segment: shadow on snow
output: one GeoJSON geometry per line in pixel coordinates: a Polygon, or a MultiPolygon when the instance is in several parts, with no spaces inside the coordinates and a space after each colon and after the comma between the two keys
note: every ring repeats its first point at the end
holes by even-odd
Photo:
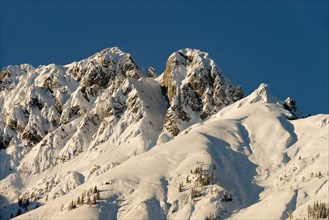
{"type": "Polygon", "coordinates": [[[238,201],[239,209],[245,208],[255,203],[259,200],[259,196],[260,192],[262,192],[264,188],[259,186],[254,182],[254,178],[257,174],[256,170],[257,166],[248,159],[248,156],[243,154],[243,153],[232,150],[229,143],[216,137],[207,134],[203,134],[209,141],[208,147],[209,147],[208,151],[212,156],[214,161],[217,165],[216,174],[220,183],[228,190],[233,194],[233,199],[238,201]]]}

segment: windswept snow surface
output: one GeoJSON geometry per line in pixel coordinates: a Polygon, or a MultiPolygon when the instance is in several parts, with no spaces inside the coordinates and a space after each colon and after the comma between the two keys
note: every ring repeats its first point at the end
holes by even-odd
{"type": "MultiPolygon", "coordinates": [[[[158,145],[146,152],[133,157],[118,165],[106,165],[110,153],[105,151],[105,144],[92,152],[86,151],[73,161],[55,166],[45,174],[31,175],[29,186],[38,180],[61,176],[60,185],[67,175],[71,175],[70,180],[75,179],[74,189],[67,193],[46,202],[42,199],[40,207],[17,217],[17,219],[163,219],[203,219],[210,216],[237,219],[285,219],[289,216],[300,219],[307,218],[307,206],[317,201],[328,202],[328,115],[319,115],[297,120],[288,120],[290,114],[270,92],[267,85],[263,84],[247,97],[224,108],[204,122],[193,125],[182,132],[171,141],[158,145]],[[215,172],[218,182],[201,188],[202,196],[191,199],[191,189],[196,182],[197,176],[190,172],[201,165],[203,170],[211,170],[214,163],[216,167],[215,172]],[[71,211],[67,210],[68,205],[86,190],[95,186],[99,187],[101,199],[92,205],[82,205],[71,211]],[[231,192],[233,201],[223,201],[222,196],[226,192],[231,192]],[[96,171],[88,176],[87,172],[94,167],[96,171]],[[183,189],[179,193],[178,186],[183,181],[183,189]],[[188,175],[191,183],[185,182],[188,175]],[[323,177],[317,177],[320,171],[323,177]],[[64,209],[60,211],[63,203],[64,209]]],[[[6,185],[13,184],[7,178],[1,182],[2,192],[6,185]]],[[[7,219],[8,211],[2,214],[7,219]]]]}

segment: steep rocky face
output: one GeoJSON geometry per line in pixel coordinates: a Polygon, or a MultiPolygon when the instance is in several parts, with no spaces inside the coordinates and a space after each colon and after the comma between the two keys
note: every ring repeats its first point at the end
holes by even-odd
{"type": "Polygon", "coordinates": [[[209,56],[209,54],[198,50],[188,49],[183,49],[172,54],[169,58],[166,65],[166,69],[163,74],[159,79],[164,93],[169,103],[169,108],[166,115],[164,123],[164,128],[175,136],[183,129],[196,122],[204,119],[217,112],[222,108],[244,97],[241,86],[233,87],[231,83],[226,79],[223,76],[214,62],[209,56]]]}
{"type": "Polygon", "coordinates": [[[133,59],[130,55],[121,51],[117,48],[110,48],[97,53],[91,57],[81,61],[70,64],[64,67],[55,65],[42,66],[35,68],[29,65],[11,66],[4,69],[0,75],[1,107],[1,112],[7,127],[10,130],[1,136],[10,137],[2,144],[4,148],[12,138],[16,138],[25,145],[32,146],[41,141],[41,139],[50,132],[55,130],[60,125],[68,123],[78,116],[81,116],[92,109],[97,98],[104,90],[111,95],[116,92],[126,78],[132,78],[139,79],[138,68],[133,59]],[[8,133],[14,133],[14,136],[8,133]]]}
{"type": "Polygon", "coordinates": [[[19,170],[25,173],[37,173],[47,169],[55,164],[64,162],[72,159],[88,148],[94,148],[105,142],[114,147],[123,146],[128,147],[131,140],[140,138],[145,141],[139,141],[126,156],[143,152],[156,143],[156,138],[162,129],[162,124],[165,113],[166,103],[159,86],[158,82],[150,78],[140,78],[139,70],[132,57],[117,48],[108,48],[84,60],[63,66],[53,64],[36,68],[29,65],[9,66],[2,71],[0,81],[0,149],[13,148],[22,149],[23,154],[19,154],[19,157],[14,156],[16,162],[9,162],[15,167],[22,156],[33,148],[33,152],[41,152],[33,156],[35,160],[21,161],[19,170]],[[153,108],[161,109],[156,112],[153,108]],[[130,127],[137,124],[140,126],[130,127]]]}
{"type": "Polygon", "coordinates": [[[87,150],[100,148],[105,152],[109,152],[116,157],[108,159],[115,163],[148,150],[158,142],[165,142],[166,137],[175,136],[186,127],[203,120],[225,106],[241,98],[243,94],[241,87],[234,88],[221,74],[214,62],[207,53],[196,50],[189,49],[177,51],[169,57],[166,70],[159,78],[154,79],[155,71],[152,67],[148,69],[148,77],[142,77],[138,67],[131,56],[116,47],[105,49],[86,59],[63,66],[52,64],[35,68],[29,65],[10,66],[3,70],[0,76],[0,148],[12,153],[14,149],[20,149],[18,155],[10,155],[10,166],[1,172],[3,176],[12,167],[17,167],[21,174],[26,174],[46,172],[48,168],[71,160],[87,150]],[[26,153],[31,154],[28,160],[23,157],[26,153]]]}
{"type": "Polygon", "coordinates": [[[49,84],[45,83],[50,75],[54,76],[58,74],[63,77],[62,73],[64,68],[55,65],[43,66],[36,69],[29,65],[22,65],[18,66],[8,66],[3,72],[7,73],[1,81],[2,87],[0,93],[2,98],[0,108],[0,113],[4,123],[0,132],[10,141],[2,147],[7,147],[11,141],[26,146],[32,146],[39,142],[47,133],[53,131],[57,126],[60,114],[56,109],[54,103],[54,92],[61,89],[60,83],[67,84],[67,82],[63,82],[59,79],[56,86],[59,87],[52,87],[52,90],[48,88],[49,84]]]}
{"type": "Polygon", "coordinates": [[[139,79],[138,67],[131,56],[132,55],[122,52],[118,47],[112,47],[114,48],[105,49],[98,53],[84,60],[67,65],[68,67],[68,73],[73,76],[76,80],[80,81],[80,86],[83,87],[88,88],[96,85],[103,88],[111,87],[114,91],[121,83],[126,77],[139,79]]]}
{"type": "MultiPolygon", "coordinates": [[[[149,93],[157,93],[160,89],[159,82],[164,96],[156,100],[164,99],[161,109],[165,116],[160,115],[161,123],[157,122],[157,129],[167,131],[175,136],[187,126],[204,119],[216,112],[221,108],[244,97],[241,87],[234,88],[229,81],[224,78],[215,64],[208,54],[198,50],[188,49],[177,51],[169,57],[165,71],[158,80],[154,80],[155,71],[153,67],[148,68],[148,79],[143,79],[139,73],[139,69],[130,54],[125,53],[116,47],[105,49],[86,59],[63,66],[53,64],[36,68],[26,64],[18,66],[9,66],[0,73],[0,98],[2,123],[0,132],[1,138],[0,148],[7,148],[12,140],[17,145],[32,147],[37,144],[50,133],[73,122],[78,125],[80,121],[86,120],[86,124],[93,120],[96,131],[100,125],[102,133],[111,127],[111,131],[115,128],[111,124],[116,124],[121,120],[133,117],[137,120],[143,117],[144,111],[152,112],[145,106],[143,89],[139,87],[143,84],[150,89],[149,93]],[[126,118],[122,116],[128,111],[126,118]]],[[[80,140],[79,148],[83,145],[87,145],[90,141],[80,141],[85,139],[87,135],[74,136],[74,132],[82,132],[75,128],[66,139],[80,140]]],[[[110,132],[96,143],[103,142],[114,132],[110,132]]],[[[147,106],[154,106],[152,102],[147,106]]],[[[88,136],[93,137],[90,131],[88,136]]]]}
{"type": "Polygon", "coordinates": [[[290,97],[288,97],[283,103],[283,107],[291,113],[292,115],[291,119],[295,119],[304,118],[304,116],[301,111],[297,108],[296,101],[290,97]]]}

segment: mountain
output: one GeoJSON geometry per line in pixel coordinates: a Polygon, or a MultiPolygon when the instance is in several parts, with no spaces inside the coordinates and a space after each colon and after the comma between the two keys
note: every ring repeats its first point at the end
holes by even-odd
{"type": "Polygon", "coordinates": [[[209,54],[198,50],[187,49],[174,52],[168,59],[164,73],[159,77],[159,81],[169,105],[164,122],[164,129],[170,135],[177,136],[179,132],[193,124],[203,120],[209,116],[219,111],[223,107],[228,105],[242,98],[243,96],[243,92],[241,87],[234,88],[230,82],[223,76],[213,60],[209,56],[209,54]]]}
{"type": "Polygon", "coordinates": [[[328,190],[328,115],[317,115],[304,118],[292,98],[282,102],[272,95],[267,84],[262,84],[252,93],[245,97],[241,87],[235,87],[224,76],[207,53],[193,49],[183,49],[173,53],[168,59],[165,72],[156,78],[151,67],[147,73],[143,73],[130,55],[117,48],[107,48],[86,59],[63,66],[52,64],[35,68],[30,65],[8,66],[0,74],[0,123],[1,147],[0,200],[1,218],[6,219],[20,214],[17,219],[132,219],[210,219],[214,217],[241,219],[262,219],[310,218],[309,214],[323,216],[327,213],[328,190]]]}

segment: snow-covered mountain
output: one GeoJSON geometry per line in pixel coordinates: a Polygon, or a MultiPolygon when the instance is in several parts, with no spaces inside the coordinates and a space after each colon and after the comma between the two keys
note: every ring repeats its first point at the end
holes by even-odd
{"type": "Polygon", "coordinates": [[[153,69],[149,67],[149,73],[143,73],[130,55],[117,48],[109,48],[81,61],[62,66],[52,64],[35,68],[30,65],[9,66],[0,73],[0,207],[2,220],[18,215],[19,219],[162,219],[210,219],[215,217],[242,219],[285,219],[289,217],[300,218],[321,217],[326,216],[328,203],[328,115],[320,115],[304,118],[291,97],[282,102],[272,95],[267,85],[263,84],[251,94],[245,98],[241,87],[234,87],[207,53],[192,49],[185,49],[175,52],[169,57],[164,73],[155,78],[153,69]]]}
{"type": "MultiPolygon", "coordinates": [[[[243,94],[241,87],[234,88],[230,82],[223,76],[213,60],[209,56],[209,54],[198,50],[186,49],[173,53],[169,58],[166,65],[166,69],[163,74],[159,77],[159,80],[169,105],[164,122],[164,130],[172,136],[178,135],[178,133],[191,125],[201,121],[213,114],[217,112],[223,107],[228,105],[242,98],[243,94]]],[[[161,136],[161,140],[165,137],[161,136]]]]}

